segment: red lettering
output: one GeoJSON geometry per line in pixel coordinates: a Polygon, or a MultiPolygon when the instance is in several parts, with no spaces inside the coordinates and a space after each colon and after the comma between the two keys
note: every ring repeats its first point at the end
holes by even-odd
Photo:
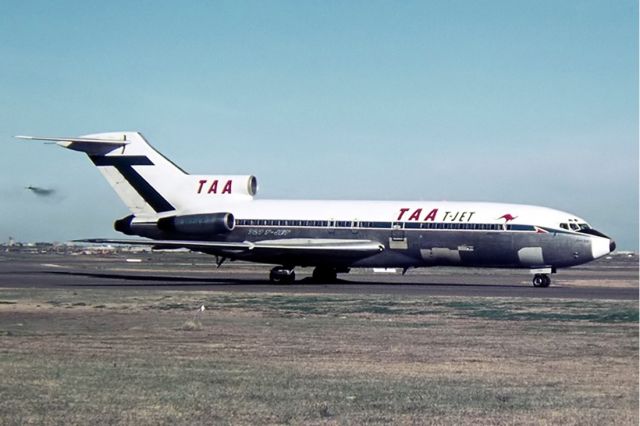
{"type": "Polygon", "coordinates": [[[226,194],[225,193],[231,194],[232,190],[232,180],[228,180],[223,189],[222,194],[226,194]]]}
{"type": "Polygon", "coordinates": [[[401,208],[397,219],[398,221],[402,219],[403,215],[410,209],[408,208],[401,208]]]}
{"type": "Polygon", "coordinates": [[[204,180],[199,180],[199,186],[197,192],[199,194],[201,193],[204,185],[207,181],[206,179],[202,179],[204,180]]]}
{"type": "Polygon", "coordinates": [[[420,216],[422,212],[422,209],[420,208],[414,211],[408,219],[409,220],[419,220],[420,216]]]}
{"type": "Polygon", "coordinates": [[[439,212],[438,211],[437,207],[436,209],[432,209],[425,218],[424,221],[435,221],[437,212],[439,212]]]}
{"type": "Polygon", "coordinates": [[[207,193],[209,194],[212,193],[216,194],[217,192],[218,181],[217,179],[213,181],[207,193]]]}

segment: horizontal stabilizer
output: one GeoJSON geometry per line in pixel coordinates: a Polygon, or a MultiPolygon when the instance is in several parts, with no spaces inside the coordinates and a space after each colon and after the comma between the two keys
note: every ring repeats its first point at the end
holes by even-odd
{"type": "Polygon", "coordinates": [[[28,140],[49,141],[54,142],[59,146],[93,155],[98,154],[104,154],[113,150],[129,144],[125,135],[122,135],[122,139],[110,139],[73,137],[69,138],[61,137],[48,137],[26,136],[21,135],[15,136],[17,139],[28,140]]]}

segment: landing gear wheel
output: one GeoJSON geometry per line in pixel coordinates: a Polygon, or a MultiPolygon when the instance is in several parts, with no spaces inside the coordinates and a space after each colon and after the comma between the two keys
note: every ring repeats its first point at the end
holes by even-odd
{"type": "Polygon", "coordinates": [[[295,271],[291,270],[290,269],[290,273],[281,280],[283,282],[281,283],[290,284],[295,282],[295,271]]]}
{"type": "Polygon", "coordinates": [[[270,271],[269,280],[273,283],[283,283],[287,284],[295,282],[295,272],[293,268],[279,267],[275,267],[270,271]]]}
{"type": "Polygon", "coordinates": [[[544,281],[543,287],[549,287],[551,283],[551,279],[548,275],[544,275],[543,277],[544,281]]]}
{"type": "Polygon", "coordinates": [[[549,276],[545,274],[535,274],[532,282],[535,287],[541,287],[545,288],[550,286],[551,282],[551,280],[549,276]]]}
{"type": "Polygon", "coordinates": [[[316,267],[313,271],[312,275],[312,279],[317,282],[327,282],[331,283],[337,281],[337,272],[335,268],[325,267],[316,267]]]}

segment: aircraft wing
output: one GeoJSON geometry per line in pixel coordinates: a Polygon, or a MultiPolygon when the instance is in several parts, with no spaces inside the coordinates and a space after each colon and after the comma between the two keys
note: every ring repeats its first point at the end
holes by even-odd
{"type": "Polygon", "coordinates": [[[232,254],[251,253],[274,256],[283,255],[291,255],[302,256],[315,255],[319,256],[336,255],[345,258],[363,258],[384,251],[384,245],[376,241],[366,240],[326,239],[289,239],[267,240],[252,242],[247,241],[239,242],[228,242],[181,240],[120,239],[87,239],[74,241],[99,244],[142,245],[150,246],[155,249],[169,249],[186,248],[192,250],[220,254],[232,254]]]}
{"type": "Polygon", "coordinates": [[[290,254],[300,256],[314,255],[317,256],[328,256],[335,255],[345,258],[361,258],[376,254],[384,250],[384,245],[376,241],[366,240],[328,239],[279,239],[277,240],[265,240],[252,243],[252,251],[262,254],[280,254],[285,255],[290,254]]]}
{"type": "Polygon", "coordinates": [[[228,242],[194,241],[188,240],[162,240],[140,239],[84,239],[80,240],[74,240],[73,242],[100,244],[131,245],[137,245],[150,246],[154,249],[174,249],[185,248],[197,251],[205,251],[209,250],[216,251],[245,251],[251,249],[251,243],[243,242],[232,243],[228,242]]]}

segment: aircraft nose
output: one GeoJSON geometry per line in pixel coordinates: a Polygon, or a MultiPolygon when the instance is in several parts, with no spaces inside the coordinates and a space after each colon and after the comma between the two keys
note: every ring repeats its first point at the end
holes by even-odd
{"type": "Polygon", "coordinates": [[[591,242],[591,246],[593,259],[599,258],[608,254],[615,249],[616,246],[614,241],[608,238],[600,237],[592,237],[591,242]]]}

